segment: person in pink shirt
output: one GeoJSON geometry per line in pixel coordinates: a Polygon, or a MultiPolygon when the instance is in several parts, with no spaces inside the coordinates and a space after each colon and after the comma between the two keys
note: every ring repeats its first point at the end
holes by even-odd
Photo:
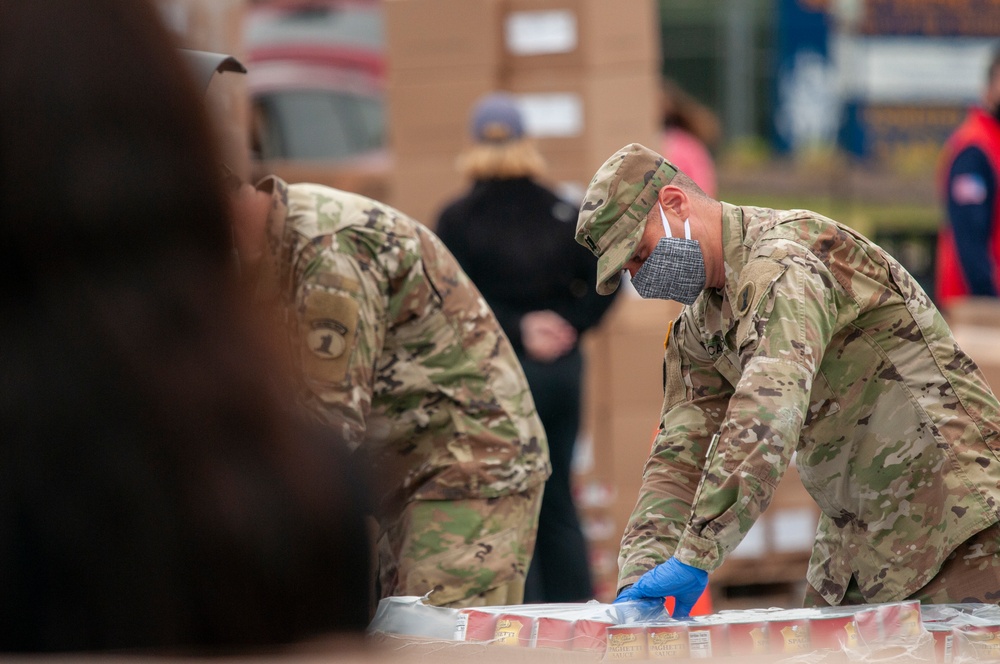
{"type": "Polygon", "coordinates": [[[672,79],[664,78],[661,85],[662,132],[661,153],[693,180],[710,196],[714,197],[717,193],[716,169],[711,151],[717,144],[721,136],[720,123],[713,111],[699,102],[681,88],[672,79]]]}

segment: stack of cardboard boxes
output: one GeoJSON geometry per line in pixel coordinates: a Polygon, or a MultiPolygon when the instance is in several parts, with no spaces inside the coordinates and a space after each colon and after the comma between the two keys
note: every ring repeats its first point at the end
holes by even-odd
{"type": "Polygon", "coordinates": [[[462,191],[464,184],[455,166],[455,159],[465,146],[470,108],[480,96],[497,88],[499,81],[499,33],[496,27],[500,19],[500,3],[496,0],[385,0],[387,52],[387,85],[388,139],[394,162],[389,184],[389,203],[431,227],[445,202],[462,191]]]}
{"type": "Polygon", "coordinates": [[[657,96],[660,59],[657,9],[653,0],[627,0],[618,4],[601,0],[385,0],[388,53],[387,87],[389,139],[395,161],[389,192],[390,203],[430,226],[445,203],[467,186],[455,168],[455,159],[469,143],[468,129],[471,109],[480,96],[496,90],[515,94],[528,128],[551,166],[551,185],[581,192],[602,162],[620,147],[632,141],[654,145],[657,129],[657,96]]]}
{"type": "Polygon", "coordinates": [[[977,364],[995,395],[1000,396],[1000,351],[997,344],[997,338],[1000,333],[1000,300],[990,297],[968,297],[951,306],[947,313],[947,320],[959,345],[977,364]]]}
{"type": "Polygon", "coordinates": [[[612,2],[605,0],[504,0],[502,19],[502,86],[518,96],[529,127],[551,167],[555,181],[574,183],[584,188],[603,161],[622,146],[633,141],[655,146],[658,126],[658,95],[661,58],[657,5],[647,0],[612,2]]]}

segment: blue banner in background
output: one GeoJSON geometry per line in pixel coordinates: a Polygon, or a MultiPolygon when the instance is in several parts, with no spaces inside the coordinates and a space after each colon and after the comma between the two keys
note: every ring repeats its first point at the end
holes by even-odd
{"type": "Polygon", "coordinates": [[[907,171],[919,170],[934,160],[941,144],[959,123],[965,110],[979,98],[993,47],[1000,41],[987,35],[1000,28],[1000,0],[870,0],[854,5],[840,5],[829,0],[777,0],[777,29],[774,127],[775,149],[780,152],[795,152],[810,148],[836,146],[857,157],[907,171]]]}
{"type": "Polygon", "coordinates": [[[1000,3],[996,0],[915,0],[867,0],[860,30],[863,34],[908,36],[976,37],[994,38],[1000,35],[1000,3]]]}
{"type": "Polygon", "coordinates": [[[783,152],[805,148],[818,143],[831,143],[835,140],[839,117],[839,104],[835,82],[835,75],[829,53],[830,18],[825,9],[828,3],[814,0],[779,0],[777,4],[777,33],[774,132],[776,150],[783,152]]]}

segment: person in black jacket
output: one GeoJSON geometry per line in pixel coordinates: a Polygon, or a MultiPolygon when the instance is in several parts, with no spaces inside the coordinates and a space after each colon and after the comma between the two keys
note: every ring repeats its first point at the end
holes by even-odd
{"type": "Polygon", "coordinates": [[[436,231],[487,300],[519,356],[549,440],[552,474],[545,486],[534,556],[525,587],[525,602],[582,602],[594,596],[587,550],[571,491],[571,464],[579,424],[583,359],[578,345],[582,333],[597,324],[613,299],[599,297],[589,285],[594,282],[596,265],[587,251],[572,241],[579,207],[561,198],[539,182],[545,171],[544,160],[532,141],[525,136],[523,119],[511,94],[492,93],[479,100],[473,110],[471,128],[474,144],[459,160],[462,172],[473,181],[470,191],[446,206],[437,220],[436,231]]]}

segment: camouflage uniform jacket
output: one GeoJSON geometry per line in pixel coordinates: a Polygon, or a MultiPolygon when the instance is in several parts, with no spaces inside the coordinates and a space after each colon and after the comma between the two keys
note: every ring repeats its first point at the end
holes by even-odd
{"type": "Polygon", "coordinates": [[[793,454],[803,483],[822,510],[807,579],[830,603],[839,603],[853,574],[868,602],[888,602],[907,597],[926,584],[955,546],[998,520],[1000,492],[1000,406],[974,362],[958,348],[943,318],[913,278],[880,248],[847,227],[808,211],[780,211],[723,204],[726,286],[707,290],[674,321],[665,344],[665,395],[660,429],[644,473],[643,487],[622,543],[620,585],[632,583],[645,571],[673,554],[681,561],[710,571],[718,567],[765,509],[793,454]]]}
{"type": "Polygon", "coordinates": [[[309,410],[335,428],[352,447],[361,447],[369,459],[383,508],[413,499],[442,500],[495,497],[520,492],[544,482],[550,471],[545,435],[520,364],[486,302],[438,238],[424,226],[388,206],[356,194],[312,184],[288,184],[270,177],[258,187],[273,194],[267,237],[285,305],[293,349],[304,375],[303,398],[309,410]]]}

